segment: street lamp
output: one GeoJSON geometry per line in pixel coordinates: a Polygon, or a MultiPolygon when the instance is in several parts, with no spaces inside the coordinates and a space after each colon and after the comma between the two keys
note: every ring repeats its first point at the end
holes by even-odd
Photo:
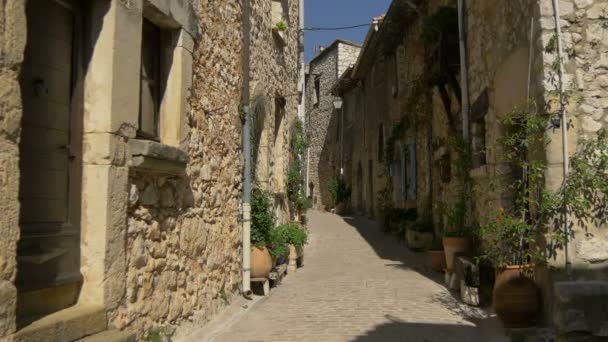
{"type": "Polygon", "coordinates": [[[341,98],[338,98],[333,101],[333,105],[336,110],[340,110],[342,108],[343,102],[341,98]]]}

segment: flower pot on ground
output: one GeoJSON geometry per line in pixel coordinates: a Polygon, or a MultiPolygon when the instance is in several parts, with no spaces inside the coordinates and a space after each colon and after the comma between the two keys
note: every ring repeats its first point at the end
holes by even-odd
{"type": "Polygon", "coordinates": [[[251,250],[251,278],[268,278],[273,266],[273,261],[271,255],[266,247],[260,247],[254,246],[251,250]]]}
{"type": "Polygon", "coordinates": [[[442,239],[446,261],[446,267],[448,271],[452,271],[454,267],[454,258],[457,253],[468,253],[470,250],[470,238],[466,236],[464,232],[461,231],[457,232],[453,231],[451,232],[446,232],[442,239]]]}
{"type": "Polygon", "coordinates": [[[410,249],[418,251],[428,249],[433,241],[433,226],[431,220],[422,218],[417,220],[413,222],[408,221],[404,221],[402,224],[406,227],[405,232],[407,244],[410,249]]]}
{"type": "Polygon", "coordinates": [[[493,293],[493,308],[497,315],[503,323],[506,328],[527,328],[535,325],[538,319],[540,310],[540,301],[539,290],[535,283],[523,266],[508,266],[497,271],[496,280],[493,293]]]}
{"type": "Polygon", "coordinates": [[[445,254],[441,240],[434,239],[427,253],[428,253],[430,260],[432,269],[437,272],[442,272],[446,267],[446,261],[445,254]]]}
{"type": "Polygon", "coordinates": [[[251,250],[251,278],[267,278],[273,266],[273,261],[269,251],[266,247],[270,240],[270,233],[273,228],[275,220],[272,210],[272,201],[269,194],[259,189],[255,189],[252,193],[251,212],[251,242],[253,246],[251,250]]]}
{"type": "Polygon", "coordinates": [[[498,209],[495,213],[491,214],[480,227],[479,233],[484,253],[481,257],[492,263],[497,271],[495,285],[492,293],[494,309],[506,328],[520,328],[533,326],[538,319],[540,306],[538,288],[532,278],[532,265],[544,262],[543,249],[534,241],[539,231],[533,220],[526,218],[520,211],[506,212],[502,209],[498,209]]]}
{"type": "Polygon", "coordinates": [[[307,242],[308,236],[308,232],[304,226],[297,222],[292,222],[285,224],[281,225],[275,228],[276,232],[281,236],[282,241],[287,244],[288,248],[289,261],[295,260],[297,263],[297,259],[303,257],[303,247],[307,242]]]}

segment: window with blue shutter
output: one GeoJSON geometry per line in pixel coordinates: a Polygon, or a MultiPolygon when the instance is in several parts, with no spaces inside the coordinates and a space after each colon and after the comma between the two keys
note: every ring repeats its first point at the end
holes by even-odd
{"type": "Polygon", "coordinates": [[[408,144],[409,152],[409,168],[408,173],[409,177],[408,182],[408,199],[412,200],[416,199],[416,161],[416,142],[412,142],[408,144]]]}

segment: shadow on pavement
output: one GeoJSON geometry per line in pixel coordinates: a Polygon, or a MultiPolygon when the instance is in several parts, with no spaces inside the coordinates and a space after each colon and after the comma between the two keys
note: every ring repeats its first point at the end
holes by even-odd
{"type": "Polygon", "coordinates": [[[380,325],[368,332],[351,340],[351,342],[383,342],[387,341],[420,342],[470,342],[493,341],[484,338],[478,328],[474,326],[467,326],[451,324],[431,323],[421,323],[405,322],[389,318],[392,322],[380,325]]]}

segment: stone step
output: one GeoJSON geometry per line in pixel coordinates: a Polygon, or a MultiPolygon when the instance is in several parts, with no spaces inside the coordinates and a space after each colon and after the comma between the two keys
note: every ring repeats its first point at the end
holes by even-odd
{"type": "Polygon", "coordinates": [[[80,342],[136,342],[135,334],[131,332],[127,331],[111,330],[107,330],[94,335],[88,336],[77,341],[80,342]]]}
{"type": "Polygon", "coordinates": [[[19,330],[13,337],[13,342],[35,342],[58,341],[74,341],[86,336],[98,333],[107,329],[105,312],[104,308],[99,306],[75,305],[75,306],[62,310],[44,317],[19,330]]]}

